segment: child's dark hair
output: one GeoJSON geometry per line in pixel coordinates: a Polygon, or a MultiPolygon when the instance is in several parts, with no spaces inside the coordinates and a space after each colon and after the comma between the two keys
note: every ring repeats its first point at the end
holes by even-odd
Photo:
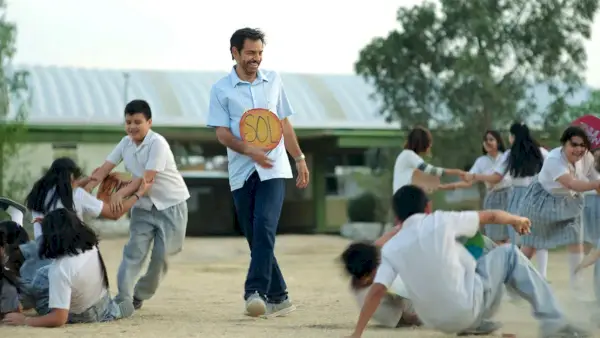
{"type": "Polygon", "coordinates": [[[7,245],[16,245],[16,246],[27,243],[30,239],[28,234],[26,230],[21,226],[17,223],[13,221],[0,221],[0,230],[6,234],[6,241],[7,245]]]}
{"type": "Polygon", "coordinates": [[[136,99],[131,101],[125,106],[124,112],[124,116],[137,114],[139,113],[143,114],[146,120],[152,120],[152,112],[149,104],[146,100],[136,99]]]}
{"type": "Polygon", "coordinates": [[[10,265],[10,263],[5,263],[6,259],[7,252],[10,246],[7,240],[8,236],[4,231],[0,230],[0,295],[2,295],[2,289],[5,281],[19,289],[18,276],[16,272],[10,265]]]}
{"type": "Polygon", "coordinates": [[[26,197],[26,207],[30,210],[45,214],[56,206],[59,199],[65,209],[74,210],[72,179],[79,179],[82,175],[82,171],[72,159],[67,157],[63,157],[55,160],[45,174],[34,184],[32,189],[26,197]],[[54,192],[47,202],[46,201],[48,194],[54,188],[54,192]]]}
{"type": "Polygon", "coordinates": [[[429,130],[421,126],[417,126],[412,129],[409,133],[405,144],[403,149],[408,149],[413,151],[418,154],[424,153],[431,147],[432,141],[432,136],[429,130]]]}
{"type": "Polygon", "coordinates": [[[353,285],[357,285],[359,280],[372,274],[378,268],[380,261],[380,249],[372,243],[366,242],[357,242],[351,244],[345,249],[340,258],[340,259],[344,266],[345,271],[351,276],[353,285]]]}
{"type": "Polygon", "coordinates": [[[574,137],[578,137],[582,139],[583,144],[587,150],[591,150],[591,143],[587,134],[583,128],[579,126],[568,126],[563,132],[561,136],[560,141],[561,145],[565,145],[568,142],[574,137]]]}
{"type": "Polygon", "coordinates": [[[542,168],[543,160],[543,156],[541,152],[539,143],[531,136],[529,129],[526,124],[515,122],[510,126],[510,133],[515,137],[509,153],[507,168],[512,177],[529,177],[537,175],[542,168]]]}
{"type": "Polygon", "coordinates": [[[14,221],[2,221],[0,224],[0,232],[2,232],[4,237],[3,240],[4,255],[9,257],[7,264],[8,268],[13,271],[16,276],[19,276],[19,271],[24,261],[24,259],[18,246],[29,242],[29,235],[25,229],[14,221]]]}
{"type": "Polygon", "coordinates": [[[419,214],[424,213],[427,207],[429,200],[425,192],[420,187],[413,185],[405,185],[395,192],[392,199],[392,208],[397,219],[403,222],[414,214],[419,214]]]}
{"type": "MultiPolygon", "coordinates": [[[[42,222],[42,232],[38,255],[42,258],[55,259],[67,256],[76,256],[86,251],[91,250],[99,245],[99,240],[94,230],[81,221],[75,213],[64,208],[60,208],[49,213],[45,216],[42,222]]],[[[100,261],[104,279],[104,284],[107,289],[109,288],[109,282],[105,265],[99,249],[98,254],[100,261]]]]}

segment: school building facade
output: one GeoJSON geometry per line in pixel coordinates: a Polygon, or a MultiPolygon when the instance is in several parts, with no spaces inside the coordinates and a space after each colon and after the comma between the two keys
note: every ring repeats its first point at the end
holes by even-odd
{"type": "MultiPolygon", "coordinates": [[[[227,73],[221,72],[90,69],[47,66],[23,67],[30,72],[29,83],[32,96],[28,111],[28,144],[23,147],[19,161],[26,164],[28,175],[37,176],[58,156],[71,156],[88,172],[100,164],[124,134],[123,109],[126,102],[136,98],[148,100],[153,110],[153,129],[165,136],[170,143],[180,168],[190,188],[190,228],[198,227],[197,234],[225,234],[230,232],[232,207],[223,160],[225,149],[217,141],[213,130],[206,126],[211,85],[227,73]]],[[[369,148],[398,147],[401,143],[401,132],[397,124],[388,124],[379,113],[379,105],[370,97],[374,90],[361,77],[349,75],[281,74],[288,97],[296,114],[290,118],[295,128],[311,172],[311,184],[307,190],[298,190],[290,179],[280,225],[292,231],[311,232],[326,231],[337,228],[346,222],[346,203],[349,193],[338,185],[339,167],[364,166],[364,152],[369,148]]]]}

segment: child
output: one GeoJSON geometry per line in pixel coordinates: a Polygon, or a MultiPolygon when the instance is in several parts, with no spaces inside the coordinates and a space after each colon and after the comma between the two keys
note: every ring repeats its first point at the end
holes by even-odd
{"type": "Polygon", "coordinates": [[[582,228],[581,216],[583,205],[583,198],[581,193],[600,188],[600,178],[594,168],[594,158],[588,151],[590,147],[590,142],[584,130],[576,126],[569,126],[563,133],[560,140],[562,146],[551,150],[543,165],[538,177],[528,188],[520,204],[518,214],[530,218],[534,224],[531,234],[522,238],[523,252],[530,257],[539,249],[549,249],[566,246],[569,252],[570,278],[572,290],[576,297],[580,296],[581,279],[575,274],[575,269],[583,257],[582,228]]]}
{"type": "Polygon", "coordinates": [[[182,251],[186,231],[188,214],[186,201],[190,196],[186,185],[176,166],[174,156],[166,139],[161,135],[151,130],[152,120],[152,112],[147,102],[142,100],[133,100],[126,105],[124,113],[127,134],[109,155],[103,165],[95,171],[92,176],[95,182],[99,183],[122,161],[134,178],[132,182],[112,196],[112,205],[118,210],[121,206],[121,199],[129,196],[138,188],[142,181],[153,183],[153,188],[137,202],[131,212],[130,227],[130,238],[123,251],[123,258],[118,271],[118,300],[131,302],[136,309],[141,308],[143,301],[151,298],[155,293],[168,268],[167,258],[182,251]],[[136,281],[148,253],[151,257],[146,274],[136,281]],[[153,243],[151,255],[149,249],[153,243]]]}
{"type": "Polygon", "coordinates": [[[419,172],[436,177],[441,177],[445,175],[452,175],[459,176],[466,173],[458,169],[446,169],[433,166],[425,162],[422,157],[427,154],[430,153],[433,141],[430,131],[421,127],[415,127],[409,132],[404,149],[398,156],[394,165],[393,182],[393,193],[405,185],[415,184],[414,179],[415,172],[419,172]]]}
{"type": "Polygon", "coordinates": [[[8,234],[1,229],[0,230],[0,319],[2,319],[6,314],[21,311],[21,306],[19,300],[19,296],[18,277],[15,270],[11,267],[7,256],[6,255],[7,247],[9,243],[7,240],[8,234]]]}
{"type": "MultiPolygon", "coordinates": [[[[373,317],[379,324],[389,328],[420,326],[421,322],[413,308],[410,300],[400,295],[404,293],[404,288],[401,280],[397,277],[397,290],[394,292],[388,292],[381,301],[373,317]]],[[[372,266],[377,262],[367,260],[358,253],[346,250],[341,256],[341,260],[344,265],[346,271],[351,277],[351,291],[357,302],[361,308],[373,282],[376,267],[372,266]]],[[[373,250],[372,255],[378,255],[379,249],[399,229],[395,228],[376,241],[374,245],[367,243],[357,243],[356,245],[361,245],[365,246],[366,250],[373,250]]]]}
{"type": "MultiPolygon", "coordinates": [[[[431,212],[431,204],[423,190],[415,186],[405,186],[394,194],[393,207],[401,229],[387,241],[382,248],[380,262],[373,249],[368,260],[381,263],[372,266],[377,272],[362,309],[352,337],[360,337],[394,279],[400,274],[416,311],[425,326],[447,333],[472,334],[490,334],[500,326],[490,320],[497,310],[502,298],[504,283],[517,289],[519,294],[533,306],[535,316],[541,323],[541,337],[589,337],[587,333],[570,324],[558,307],[557,302],[548,284],[538,273],[516,246],[506,244],[493,249],[477,261],[468,252],[456,239],[460,237],[472,237],[483,224],[511,224],[517,233],[527,233],[531,224],[528,219],[501,211],[431,212]]],[[[354,245],[348,250],[362,252],[366,250],[354,245]]]]}
{"type": "Polygon", "coordinates": [[[11,325],[23,325],[37,327],[58,327],[68,323],[80,323],[103,322],[115,320],[131,315],[133,308],[122,307],[110,298],[109,285],[106,268],[98,247],[98,238],[94,231],[81,221],[75,213],[64,208],[60,208],[47,214],[42,221],[42,235],[40,239],[39,256],[50,260],[50,264],[46,266],[49,285],[49,306],[50,310],[47,314],[36,317],[26,317],[20,313],[11,313],[6,315],[2,322],[11,325]]]}

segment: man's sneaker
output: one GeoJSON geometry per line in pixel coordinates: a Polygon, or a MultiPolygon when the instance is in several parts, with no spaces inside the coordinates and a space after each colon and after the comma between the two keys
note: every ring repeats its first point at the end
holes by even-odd
{"type": "Polygon", "coordinates": [[[485,336],[490,335],[494,332],[498,330],[502,327],[502,324],[498,322],[488,320],[484,320],[478,327],[472,329],[468,329],[457,334],[459,336],[485,336]]]}
{"type": "Polygon", "coordinates": [[[133,306],[135,310],[138,310],[142,308],[143,304],[143,300],[138,299],[134,297],[133,300],[133,306]]]}
{"type": "Polygon", "coordinates": [[[267,318],[271,318],[285,316],[292,312],[296,310],[296,306],[288,299],[287,299],[280,303],[267,303],[267,311],[264,317],[267,318]]]}
{"type": "Polygon", "coordinates": [[[550,332],[542,333],[541,336],[543,338],[573,338],[592,337],[591,333],[583,329],[577,327],[573,325],[569,324],[558,330],[554,332],[550,332]]]}
{"type": "Polygon", "coordinates": [[[265,302],[257,292],[248,297],[245,304],[246,310],[246,316],[257,317],[265,315],[267,311],[267,306],[265,302]]]}

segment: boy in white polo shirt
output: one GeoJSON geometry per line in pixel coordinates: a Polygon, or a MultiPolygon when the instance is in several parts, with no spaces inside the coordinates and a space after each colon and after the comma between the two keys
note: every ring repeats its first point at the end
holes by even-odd
{"type": "Polygon", "coordinates": [[[518,233],[527,233],[531,224],[528,219],[497,210],[456,212],[438,211],[431,213],[431,205],[425,193],[416,186],[409,185],[401,188],[394,194],[393,207],[401,229],[385,243],[380,253],[366,259],[379,261],[375,279],[366,298],[352,337],[360,337],[389,287],[397,276],[401,275],[407,291],[417,313],[425,326],[447,333],[472,334],[488,334],[499,328],[491,319],[497,310],[502,298],[504,284],[517,290],[520,295],[532,305],[534,317],[540,322],[541,337],[589,337],[588,333],[571,325],[562,313],[548,284],[516,246],[508,244],[496,247],[477,261],[456,239],[460,237],[473,237],[482,224],[511,224],[518,233]]]}
{"type": "Polygon", "coordinates": [[[190,195],[183,179],[177,168],[174,157],[169,145],[163,136],[151,130],[152,120],[151,108],[145,100],[133,100],[127,104],[124,111],[127,134],[109,155],[103,165],[97,169],[93,176],[97,185],[123,160],[126,169],[134,178],[131,183],[114,195],[111,204],[118,209],[123,198],[133,195],[143,180],[152,184],[152,188],[143,196],[136,196],[139,200],[131,211],[130,228],[130,238],[123,251],[123,258],[118,271],[118,294],[116,298],[119,302],[131,300],[135,308],[139,309],[144,301],[153,296],[162,278],[167,271],[167,258],[182,251],[186,231],[188,215],[186,202],[190,195]],[[147,272],[135,283],[147,254],[151,254],[147,272]],[[153,242],[152,253],[149,248],[153,242]]]}

